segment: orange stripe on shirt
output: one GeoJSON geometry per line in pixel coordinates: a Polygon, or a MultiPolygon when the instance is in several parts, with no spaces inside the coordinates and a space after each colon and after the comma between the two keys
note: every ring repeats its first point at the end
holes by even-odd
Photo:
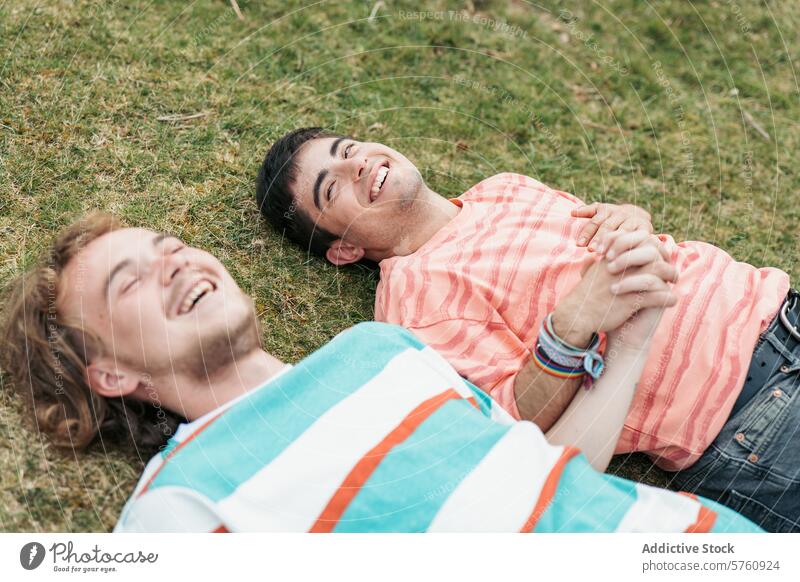
{"type": "Polygon", "coordinates": [[[580,453],[578,449],[571,447],[565,447],[560,457],[551,470],[540,492],[539,496],[532,512],[520,530],[521,533],[532,532],[541,517],[546,511],[555,495],[563,471],[569,461],[580,453]]]}
{"type": "Polygon", "coordinates": [[[711,531],[716,520],[717,514],[713,511],[704,506],[701,505],[697,520],[697,521],[686,529],[684,533],[707,533],[711,531]]]}
{"type": "Polygon", "coordinates": [[[143,495],[148,489],[156,477],[164,467],[167,461],[172,458],[175,454],[189,443],[212,423],[219,418],[223,411],[209,419],[189,436],[168,453],[162,463],[146,483],[137,496],[143,495]]]}
{"type": "Polygon", "coordinates": [[[697,519],[694,523],[687,528],[684,533],[708,533],[711,531],[716,520],[717,514],[712,510],[702,505],[696,495],[684,492],[679,493],[690,498],[700,503],[700,508],[697,519]]]}
{"type": "Polygon", "coordinates": [[[313,533],[328,533],[332,531],[349,505],[389,452],[396,446],[404,441],[428,418],[446,402],[462,398],[454,389],[449,389],[421,403],[404,418],[386,437],[359,460],[341,484],[310,530],[313,533]]]}

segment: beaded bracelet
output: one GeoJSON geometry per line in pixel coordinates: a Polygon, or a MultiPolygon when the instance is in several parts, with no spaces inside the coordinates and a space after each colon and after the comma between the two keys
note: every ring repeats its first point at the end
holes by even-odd
{"type": "Polygon", "coordinates": [[[548,314],[542,324],[536,346],[533,352],[533,359],[537,366],[548,374],[557,377],[565,379],[579,378],[588,373],[590,382],[600,377],[604,366],[604,360],[599,351],[601,340],[599,334],[594,334],[589,346],[585,348],[578,348],[562,340],[555,332],[552,325],[552,314],[548,314]]]}

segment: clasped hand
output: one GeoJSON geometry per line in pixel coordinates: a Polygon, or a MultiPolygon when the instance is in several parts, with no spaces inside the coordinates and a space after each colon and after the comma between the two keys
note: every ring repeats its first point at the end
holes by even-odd
{"type": "Polygon", "coordinates": [[[623,346],[642,349],[654,330],[663,309],[676,304],[677,298],[671,285],[677,281],[678,273],[676,267],[670,263],[670,255],[660,240],[645,230],[629,231],[619,230],[604,234],[595,247],[598,258],[585,269],[581,281],[556,308],[553,314],[553,323],[556,333],[568,341],[586,344],[593,332],[610,332],[618,330],[614,335],[615,340],[623,346]],[[619,329],[626,323],[624,333],[619,329]]]}

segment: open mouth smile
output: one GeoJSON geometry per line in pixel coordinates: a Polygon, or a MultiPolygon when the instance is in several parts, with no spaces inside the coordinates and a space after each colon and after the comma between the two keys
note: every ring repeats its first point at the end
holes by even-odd
{"type": "Polygon", "coordinates": [[[389,172],[389,163],[386,161],[379,165],[375,174],[370,191],[369,199],[371,203],[375,201],[380,194],[389,172]]]}
{"type": "Polygon", "coordinates": [[[193,311],[200,301],[201,301],[218,288],[210,279],[204,278],[194,282],[186,291],[182,299],[178,305],[177,316],[184,315],[193,311]]]}

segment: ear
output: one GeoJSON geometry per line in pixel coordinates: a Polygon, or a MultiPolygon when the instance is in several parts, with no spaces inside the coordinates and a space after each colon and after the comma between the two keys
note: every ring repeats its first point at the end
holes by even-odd
{"type": "Polygon", "coordinates": [[[365,254],[364,249],[345,242],[341,238],[332,243],[326,253],[326,257],[328,261],[337,266],[341,266],[357,262],[363,258],[365,254]]]}
{"type": "Polygon", "coordinates": [[[87,368],[87,378],[90,388],[96,393],[105,397],[112,398],[132,395],[136,391],[140,384],[140,376],[134,372],[122,369],[111,360],[102,359],[90,364],[87,368]]]}

